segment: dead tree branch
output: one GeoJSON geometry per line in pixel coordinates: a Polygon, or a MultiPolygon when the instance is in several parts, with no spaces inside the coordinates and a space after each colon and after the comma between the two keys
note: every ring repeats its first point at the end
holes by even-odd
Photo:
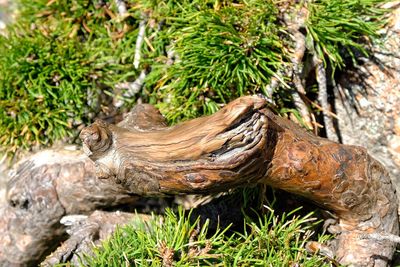
{"type": "Polygon", "coordinates": [[[369,239],[360,239],[358,234],[384,232],[397,236],[399,228],[397,213],[398,202],[389,175],[382,165],[374,159],[361,147],[341,145],[306,132],[293,123],[275,115],[267,107],[267,102],[262,98],[254,96],[238,98],[213,115],[188,121],[173,127],[166,127],[149,130],[126,129],[99,121],[84,129],[80,135],[89,156],[95,163],[97,175],[110,183],[121,187],[132,194],[149,195],[220,192],[235,187],[258,183],[266,184],[302,196],[335,213],[339,220],[338,228],[342,232],[336,237],[337,245],[334,251],[337,258],[343,264],[353,264],[361,266],[387,266],[385,259],[391,259],[396,244],[389,240],[379,242],[369,239]]]}
{"type": "Polygon", "coordinates": [[[334,126],[333,119],[330,114],[331,114],[329,106],[328,97],[327,83],[326,76],[326,72],[322,60],[318,58],[318,57],[314,52],[313,58],[314,64],[316,67],[315,72],[316,70],[316,77],[318,85],[318,100],[321,106],[326,133],[327,138],[333,141],[338,141],[338,136],[335,131],[334,126]]]}
{"type": "Polygon", "coordinates": [[[305,7],[298,11],[293,13],[297,16],[291,17],[286,14],[284,18],[288,30],[294,43],[294,46],[291,58],[291,61],[293,65],[292,81],[296,89],[293,93],[292,96],[295,105],[299,111],[304,121],[307,128],[311,129],[312,125],[309,111],[307,105],[302,98],[306,93],[304,86],[304,83],[301,77],[302,67],[302,63],[303,59],[306,49],[306,39],[304,35],[299,31],[304,25],[307,11],[305,7]]]}

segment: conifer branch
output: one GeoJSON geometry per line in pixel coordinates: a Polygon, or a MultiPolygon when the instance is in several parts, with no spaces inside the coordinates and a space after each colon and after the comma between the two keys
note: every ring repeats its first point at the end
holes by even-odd
{"type": "MultiPolygon", "coordinates": [[[[145,78],[146,78],[147,72],[146,70],[142,70],[139,76],[135,81],[131,83],[127,82],[118,84],[114,87],[117,89],[124,89],[126,90],[122,95],[123,98],[128,98],[132,97],[140,91],[143,86],[145,78]]],[[[135,69],[139,69],[140,62],[141,56],[141,49],[143,42],[145,39],[146,21],[142,20],[139,25],[139,30],[136,42],[134,61],[133,65],[135,69]]],[[[123,99],[118,99],[114,98],[114,106],[121,107],[124,103],[123,99]]],[[[116,0],[118,4],[118,2],[124,2],[120,0],[116,0]]],[[[118,7],[119,11],[121,9],[118,7]]],[[[125,10],[126,12],[126,7],[125,10]]]]}

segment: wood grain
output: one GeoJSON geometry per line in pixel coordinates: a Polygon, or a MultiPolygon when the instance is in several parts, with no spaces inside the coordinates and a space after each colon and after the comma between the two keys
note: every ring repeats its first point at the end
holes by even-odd
{"type": "Polygon", "coordinates": [[[338,218],[336,244],[333,248],[339,261],[344,264],[353,264],[357,266],[387,266],[393,254],[396,245],[389,241],[379,241],[359,238],[362,233],[385,233],[398,234],[399,229],[397,212],[398,202],[389,175],[383,166],[369,155],[364,148],[339,144],[310,134],[293,123],[274,114],[267,107],[267,103],[263,98],[256,96],[248,96],[235,100],[213,115],[192,120],[168,128],[163,124],[145,129],[132,128],[128,129],[98,121],[81,132],[80,136],[84,145],[84,150],[96,165],[96,173],[99,177],[123,188],[132,194],[151,195],[194,193],[206,193],[222,191],[235,187],[258,183],[263,183],[307,198],[320,206],[333,212],[338,218]]]}

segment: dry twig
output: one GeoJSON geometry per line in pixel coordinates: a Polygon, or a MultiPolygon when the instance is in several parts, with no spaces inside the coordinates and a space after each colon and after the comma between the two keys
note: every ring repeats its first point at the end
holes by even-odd
{"type": "Polygon", "coordinates": [[[125,2],[122,0],[115,0],[115,3],[117,7],[119,15],[122,17],[123,17],[127,14],[127,10],[125,2]]]}
{"type": "Polygon", "coordinates": [[[337,135],[335,132],[333,121],[330,110],[328,100],[326,73],[322,60],[318,58],[318,57],[314,52],[313,58],[314,64],[316,67],[315,72],[316,70],[316,77],[318,85],[318,100],[321,106],[326,133],[327,138],[336,142],[339,140],[337,135]]]}
{"type": "Polygon", "coordinates": [[[296,89],[292,95],[294,103],[303,119],[306,126],[310,129],[312,128],[312,125],[308,108],[302,97],[306,92],[304,87],[304,83],[301,77],[302,68],[301,65],[306,49],[306,45],[305,36],[299,30],[304,27],[307,10],[304,6],[296,13],[295,17],[289,17],[287,14],[284,18],[290,33],[295,45],[293,53],[291,59],[293,66],[293,70],[292,77],[293,83],[296,89]]]}

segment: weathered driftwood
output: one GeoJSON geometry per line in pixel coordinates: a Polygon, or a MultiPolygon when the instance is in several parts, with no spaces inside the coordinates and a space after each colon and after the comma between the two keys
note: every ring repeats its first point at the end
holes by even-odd
{"type": "Polygon", "coordinates": [[[388,174],[382,165],[370,156],[364,148],[339,144],[315,136],[306,132],[293,123],[275,115],[266,107],[266,102],[263,98],[252,96],[237,99],[213,115],[193,120],[171,127],[160,125],[146,130],[133,127],[126,129],[99,121],[84,129],[80,136],[84,144],[84,150],[96,164],[96,174],[110,183],[123,188],[130,193],[140,195],[153,195],[191,193],[207,193],[226,190],[233,187],[257,183],[263,183],[302,196],[335,213],[339,219],[335,228],[338,233],[334,250],[337,259],[342,263],[350,263],[360,266],[386,266],[394,251],[395,244],[390,241],[361,238],[364,233],[384,233],[397,234],[399,229],[397,212],[398,202],[388,174]]]}
{"type": "MultiPolygon", "coordinates": [[[[66,229],[64,225],[60,224],[60,220],[63,216],[71,214],[88,214],[97,209],[105,208],[109,209],[115,206],[134,203],[137,198],[121,186],[109,183],[109,181],[98,179],[95,175],[94,163],[81,151],[73,150],[59,149],[42,151],[31,156],[19,163],[7,186],[7,203],[0,207],[0,266],[35,266],[66,238],[66,229]]],[[[156,109],[149,105],[137,105],[125,120],[118,125],[130,129],[152,129],[156,127],[165,127],[165,120],[156,109]]]]}

